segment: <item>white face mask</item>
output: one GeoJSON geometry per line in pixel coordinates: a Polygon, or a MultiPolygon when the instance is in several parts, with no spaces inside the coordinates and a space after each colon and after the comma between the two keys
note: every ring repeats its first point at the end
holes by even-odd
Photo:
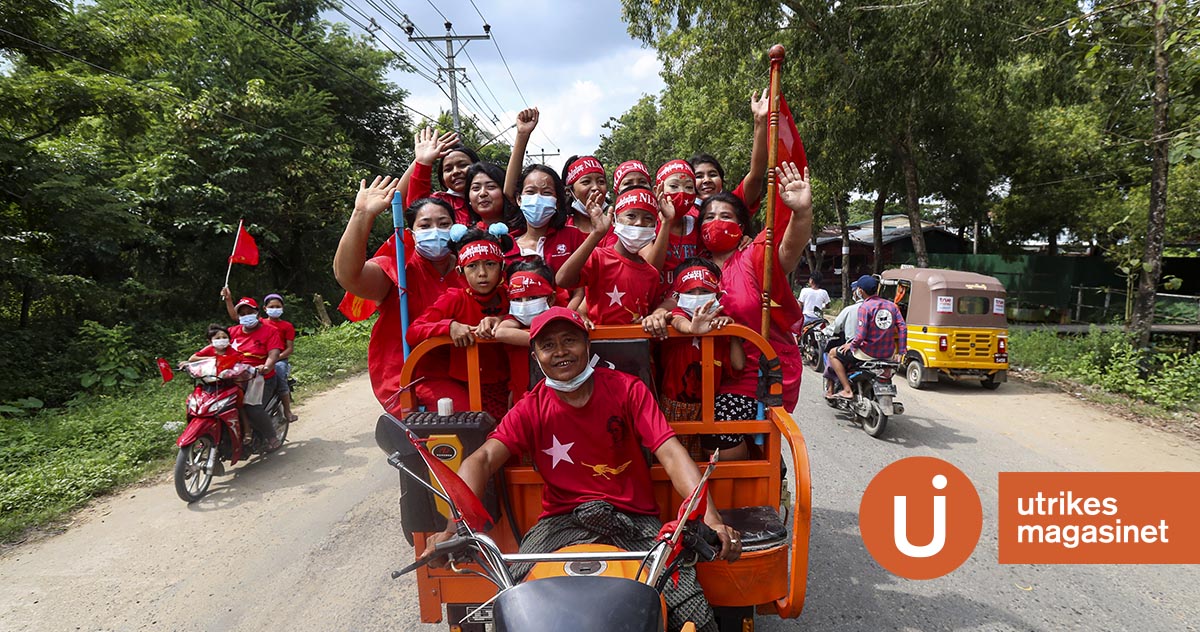
{"type": "Polygon", "coordinates": [[[694,316],[694,312],[702,307],[710,301],[717,298],[716,293],[707,293],[703,294],[680,294],[677,301],[678,307],[686,312],[690,318],[694,316]]]}
{"type": "Polygon", "coordinates": [[[618,223],[614,225],[614,230],[619,240],[626,250],[635,253],[653,241],[656,234],[656,230],[654,226],[642,227],[618,223]]]}
{"type": "Polygon", "coordinates": [[[514,301],[510,302],[510,314],[525,326],[528,327],[536,316],[547,310],[549,306],[548,297],[538,297],[523,301],[514,301]]]}
{"type": "Polygon", "coordinates": [[[239,316],[239,323],[245,328],[252,328],[258,325],[259,319],[257,314],[253,313],[239,316]]]}
{"type": "Polygon", "coordinates": [[[231,342],[229,338],[222,338],[220,339],[214,339],[210,342],[214,349],[219,350],[223,350],[229,347],[231,342]]]}
{"type": "Polygon", "coordinates": [[[420,255],[429,261],[440,261],[446,258],[450,253],[448,245],[450,240],[450,230],[441,228],[429,228],[412,230],[415,248],[420,255]]]}
{"type": "Polygon", "coordinates": [[[578,213],[586,216],[588,213],[585,205],[581,200],[575,199],[572,203],[572,208],[578,213]]]}
{"type": "Polygon", "coordinates": [[[266,311],[268,317],[274,319],[280,318],[283,314],[283,308],[267,308],[266,311]]]}
{"type": "MultiPolygon", "coordinates": [[[[591,377],[594,372],[594,366],[599,360],[599,356],[593,356],[580,374],[570,380],[562,381],[553,379],[547,376],[545,380],[547,387],[560,392],[574,392],[579,388],[591,377]]],[[[542,368],[544,375],[545,373],[544,366],[542,368]]]]}

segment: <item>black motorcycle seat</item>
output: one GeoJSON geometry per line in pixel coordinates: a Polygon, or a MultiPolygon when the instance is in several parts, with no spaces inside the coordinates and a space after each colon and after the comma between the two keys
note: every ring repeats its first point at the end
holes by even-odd
{"type": "Polygon", "coordinates": [[[753,506],[719,510],[720,515],[724,524],[739,532],[743,551],[751,551],[768,549],[785,543],[788,538],[786,525],[777,510],[768,506],[753,506]]]}
{"type": "Polygon", "coordinates": [[[562,576],[536,580],[521,584],[502,593],[496,600],[493,613],[495,632],[545,632],[569,630],[573,632],[608,632],[616,630],[632,632],[653,632],[662,630],[662,608],[658,591],[648,585],[625,578],[606,576],[562,576]]]}

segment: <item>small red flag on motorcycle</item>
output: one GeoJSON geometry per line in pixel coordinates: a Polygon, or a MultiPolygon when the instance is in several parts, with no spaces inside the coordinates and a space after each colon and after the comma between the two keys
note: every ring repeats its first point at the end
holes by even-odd
{"type": "Polygon", "coordinates": [[[157,357],[156,362],[164,384],[172,380],[174,375],[170,365],[166,359],[157,357]]]}
{"type": "Polygon", "coordinates": [[[408,436],[429,469],[436,485],[440,487],[453,502],[463,521],[472,531],[483,532],[491,529],[494,521],[480,500],[464,481],[442,461],[431,454],[420,439],[410,432],[408,436]]]}
{"type": "Polygon", "coordinates": [[[245,228],[244,223],[239,222],[239,228],[233,251],[229,259],[229,264],[241,264],[254,266],[258,264],[259,260],[259,253],[256,243],[254,239],[245,228]]]}

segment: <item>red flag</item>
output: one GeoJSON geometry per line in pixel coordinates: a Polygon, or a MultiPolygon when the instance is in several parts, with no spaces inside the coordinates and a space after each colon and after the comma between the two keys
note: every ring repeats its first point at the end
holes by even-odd
{"type": "MultiPolygon", "coordinates": [[[[780,106],[778,121],[778,132],[777,163],[775,168],[786,162],[792,162],[796,164],[798,170],[802,175],[807,165],[807,159],[803,144],[795,124],[792,114],[784,96],[779,94],[780,106]]],[[[783,231],[790,220],[791,211],[783,202],[777,189],[774,227],[776,239],[781,239],[783,231]]]]}
{"type": "Polygon", "coordinates": [[[338,309],[346,318],[353,322],[358,322],[367,319],[375,312],[377,307],[374,301],[370,301],[356,296],[351,293],[347,292],[339,304],[338,309]]]}
{"type": "Polygon", "coordinates": [[[157,357],[156,362],[164,384],[172,380],[174,375],[170,365],[166,359],[157,357]]]}
{"type": "Polygon", "coordinates": [[[424,440],[418,439],[410,432],[409,436],[429,470],[434,480],[451,500],[459,512],[464,522],[472,531],[481,532],[491,529],[494,522],[480,500],[464,481],[442,461],[429,453],[424,444],[424,440]]]}
{"type": "Polygon", "coordinates": [[[229,259],[229,264],[241,264],[254,266],[258,264],[259,258],[258,248],[254,239],[248,232],[243,223],[240,222],[238,235],[235,240],[235,245],[232,254],[229,259]]]}

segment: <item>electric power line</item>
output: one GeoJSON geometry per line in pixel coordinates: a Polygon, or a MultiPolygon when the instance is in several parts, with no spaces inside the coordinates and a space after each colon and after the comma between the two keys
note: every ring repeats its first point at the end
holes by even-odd
{"type": "MultiPolygon", "coordinates": [[[[184,104],[195,104],[177,93],[163,89],[89,61],[43,43],[23,36],[1,27],[0,32],[78,62],[105,73],[122,79],[157,93],[163,94],[184,104]]],[[[267,127],[241,118],[210,106],[200,105],[216,114],[237,122],[274,134],[280,137],[317,150],[324,151],[329,147],[315,144],[295,137],[282,132],[277,129],[267,127]]],[[[386,167],[352,158],[348,158],[353,162],[376,169],[381,173],[385,173],[389,171],[386,167]]]]}

